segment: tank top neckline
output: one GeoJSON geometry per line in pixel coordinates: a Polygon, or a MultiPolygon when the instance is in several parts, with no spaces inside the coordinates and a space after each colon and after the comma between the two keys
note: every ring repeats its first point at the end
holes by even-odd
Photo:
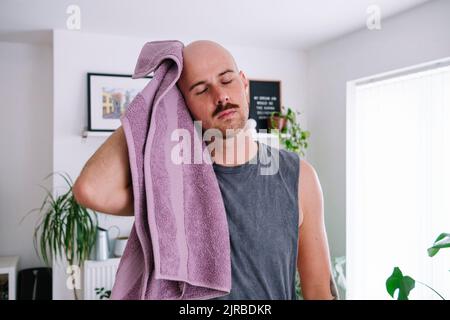
{"type": "Polygon", "coordinates": [[[262,146],[264,144],[262,144],[258,141],[256,141],[258,148],[257,146],[257,151],[255,155],[248,161],[242,164],[235,166],[227,166],[215,163],[214,161],[213,166],[214,172],[233,173],[238,173],[244,170],[248,170],[249,169],[253,167],[251,166],[258,165],[259,163],[260,157],[259,157],[262,146]],[[254,161],[255,159],[256,157],[256,162],[254,161]]]}

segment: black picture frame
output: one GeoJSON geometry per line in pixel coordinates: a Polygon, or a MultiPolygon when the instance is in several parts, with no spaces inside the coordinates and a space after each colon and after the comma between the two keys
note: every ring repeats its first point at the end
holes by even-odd
{"type": "MultiPolygon", "coordinates": [[[[114,132],[120,125],[120,117],[123,113],[128,105],[153,77],[149,76],[137,79],[132,79],[132,74],[100,73],[96,72],[87,72],[87,130],[95,132],[114,132]],[[115,111],[106,115],[104,110],[105,106],[104,98],[99,96],[94,101],[94,92],[98,96],[101,84],[97,83],[100,79],[105,79],[104,84],[105,86],[113,84],[115,80],[117,84],[125,88],[118,88],[111,87],[111,91],[117,90],[117,98],[112,107],[115,111]],[[121,90],[125,90],[129,95],[128,100],[125,96],[125,102],[117,101],[119,95],[121,90]],[[102,103],[98,101],[102,99],[102,103]]],[[[103,94],[109,94],[105,91],[105,87],[101,87],[103,94]]]]}
{"type": "Polygon", "coordinates": [[[257,125],[256,130],[268,130],[268,119],[272,112],[280,112],[282,105],[282,90],[281,92],[282,84],[281,80],[250,79],[249,80],[249,118],[254,119],[257,125]]]}

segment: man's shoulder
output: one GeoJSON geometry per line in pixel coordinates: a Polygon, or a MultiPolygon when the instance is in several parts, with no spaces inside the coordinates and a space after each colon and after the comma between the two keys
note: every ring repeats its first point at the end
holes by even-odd
{"type": "Polygon", "coordinates": [[[317,173],[315,169],[312,164],[311,164],[307,161],[304,159],[300,159],[300,165],[299,163],[301,175],[300,175],[302,180],[303,179],[311,181],[311,179],[318,179],[317,177],[317,173]]]}

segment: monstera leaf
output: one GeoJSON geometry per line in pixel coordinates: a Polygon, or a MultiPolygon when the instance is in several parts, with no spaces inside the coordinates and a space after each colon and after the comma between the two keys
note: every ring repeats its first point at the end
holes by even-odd
{"type": "Polygon", "coordinates": [[[391,276],[387,279],[386,284],[386,288],[389,294],[394,298],[394,294],[398,289],[398,296],[397,300],[408,300],[408,296],[410,292],[415,286],[415,280],[408,276],[404,276],[399,268],[395,267],[393,272],[391,276]]]}
{"type": "Polygon", "coordinates": [[[432,257],[437,254],[440,249],[445,248],[449,248],[450,246],[450,234],[448,233],[441,233],[435,241],[432,247],[431,247],[427,250],[430,257],[432,257]]]}

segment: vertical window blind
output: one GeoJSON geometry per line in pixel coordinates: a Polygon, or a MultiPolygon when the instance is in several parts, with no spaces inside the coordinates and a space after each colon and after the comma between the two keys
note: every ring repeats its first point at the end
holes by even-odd
{"type": "MultiPolygon", "coordinates": [[[[397,266],[407,275],[432,287],[446,298],[450,300],[450,249],[443,249],[435,257],[428,257],[427,250],[442,232],[450,233],[450,66],[446,66],[355,86],[353,90],[351,120],[346,124],[352,126],[347,142],[351,143],[351,152],[346,155],[351,166],[347,165],[347,182],[351,186],[346,190],[352,194],[347,200],[347,299],[392,299],[388,294],[385,286],[386,280],[397,266]]],[[[416,288],[411,291],[410,299],[441,299],[432,290],[416,282],[416,288]]]]}

